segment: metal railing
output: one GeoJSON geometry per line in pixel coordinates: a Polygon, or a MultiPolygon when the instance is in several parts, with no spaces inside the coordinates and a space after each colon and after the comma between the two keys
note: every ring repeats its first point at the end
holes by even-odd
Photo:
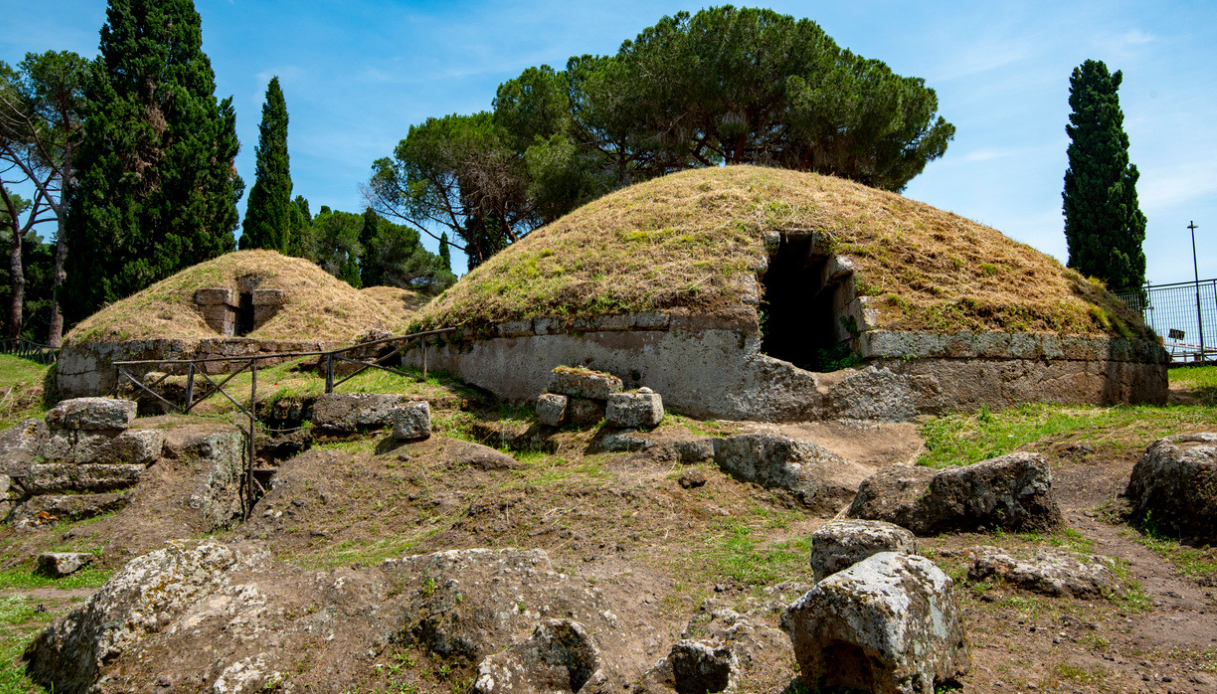
{"type": "Polygon", "coordinates": [[[1217,278],[1195,282],[1185,282],[1160,285],[1147,284],[1143,287],[1116,291],[1116,295],[1132,309],[1140,314],[1145,322],[1162,338],[1164,346],[1175,362],[1217,360],[1217,278]]]}
{"type": "Polygon", "coordinates": [[[243,509],[246,518],[252,509],[254,485],[261,486],[254,477],[257,380],[258,361],[275,359],[277,364],[292,359],[319,356],[318,366],[323,367],[325,376],[325,393],[333,393],[334,389],[368,369],[373,368],[424,381],[427,374],[428,339],[453,332],[456,328],[441,329],[359,343],[331,351],[267,353],[252,355],[214,357],[193,359],[127,360],[112,362],[118,373],[115,388],[116,395],[126,379],[137,388],[152,396],[162,403],[183,414],[189,413],[197,404],[217,393],[227,398],[235,407],[249,418],[248,433],[248,455],[245,490],[246,498],[243,509]],[[173,374],[166,372],[149,385],[129,372],[126,367],[149,366],[161,366],[186,367],[185,403],[180,406],[153,390],[173,374]],[[386,366],[382,363],[416,345],[422,348],[421,376],[386,366]],[[251,373],[249,407],[245,407],[223,388],[246,369],[251,373]],[[200,365],[215,362],[245,362],[217,384],[200,365]],[[402,343],[387,353],[368,361],[343,355],[397,342],[402,343]],[[360,367],[335,383],[335,366],[343,361],[360,367]],[[196,377],[203,379],[211,389],[197,398],[195,389],[196,377]]]}
{"type": "Polygon", "coordinates": [[[12,355],[36,361],[45,364],[52,364],[57,361],[58,349],[22,338],[9,338],[0,340],[0,353],[12,355]]]}

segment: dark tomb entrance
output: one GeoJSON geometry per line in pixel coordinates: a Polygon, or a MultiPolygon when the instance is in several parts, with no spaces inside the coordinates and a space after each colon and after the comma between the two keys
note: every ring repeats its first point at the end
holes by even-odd
{"type": "Polygon", "coordinates": [[[254,330],[255,318],[254,304],[252,294],[247,292],[241,292],[236,320],[235,333],[238,337],[247,335],[254,330]]]}
{"type": "Polygon", "coordinates": [[[764,291],[761,351],[769,356],[786,361],[806,370],[820,371],[821,355],[837,346],[836,328],[833,322],[833,300],[837,285],[822,287],[823,273],[828,261],[828,256],[812,253],[812,238],[805,236],[783,237],[776,254],[771,256],[768,268],[762,280],[764,291]]]}

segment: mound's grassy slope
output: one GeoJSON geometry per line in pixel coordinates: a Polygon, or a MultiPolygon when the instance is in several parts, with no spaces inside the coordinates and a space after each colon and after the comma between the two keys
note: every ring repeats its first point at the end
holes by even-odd
{"type": "Polygon", "coordinates": [[[413,328],[484,324],[539,316],[671,309],[680,306],[709,309],[736,303],[743,291],[738,280],[763,261],[765,232],[811,230],[828,233],[838,254],[851,258],[859,269],[855,279],[863,293],[877,297],[881,327],[894,330],[1046,332],[1152,338],[1152,333],[1115,297],[1048,256],[993,229],[903,197],[828,176],[748,166],[685,171],[612,193],[533,233],[479,267],[422,310],[413,328]]]}
{"type": "Polygon", "coordinates": [[[208,326],[194,304],[195,290],[207,287],[229,287],[236,296],[238,278],[256,274],[263,278],[258,288],[284,290],[284,304],[279,313],[247,337],[265,339],[298,339],[348,341],[372,328],[388,329],[401,325],[407,317],[403,311],[389,311],[374,295],[363,293],[304,259],[288,257],[273,251],[251,250],[231,253],[184,270],[132,296],[110,305],[77,325],[67,336],[67,342],[110,341],[165,338],[186,339],[216,338],[221,336],[208,326]]]}

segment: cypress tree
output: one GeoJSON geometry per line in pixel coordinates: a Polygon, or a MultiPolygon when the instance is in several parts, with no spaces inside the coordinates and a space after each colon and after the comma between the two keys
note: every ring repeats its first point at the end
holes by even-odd
{"type": "Polygon", "coordinates": [[[451,263],[450,252],[447,234],[444,231],[441,235],[439,251],[439,255],[443,268],[451,273],[451,263]]]}
{"type": "Polygon", "coordinates": [[[193,264],[232,250],[238,219],[236,204],[244,187],[232,164],[239,149],[231,98],[216,102],[214,74],[202,47],[200,19],[191,0],[110,0],[101,34],[100,56],[92,65],[83,141],[77,161],[79,181],[68,224],[73,253],[69,255],[70,313],[77,319],[193,264]]]}
{"type": "Polygon", "coordinates": [[[256,154],[255,182],[250,191],[240,242],[240,249],[259,248],[275,250],[287,254],[291,243],[289,237],[291,197],[292,187],[287,146],[288,113],[277,75],[271,79],[267,88],[256,154]]]}
{"type": "Polygon", "coordinates": [[[1129,140],[1123,129],[1123,116],[1116,93],[1122,81],[1122,72],[1110,73],[1104,62],[1088,60],[1072,72],[1069,101],[1072,111],[1066,130],[1071,140],[1068,150],[1069,167],[1065,174],[1063,208],[1070,266],[1085,275],[1100,278],[1112,289],[1137,288],[1144,283],[1146,258],[1142,248],[1147,218],[1140,212],[1135,188],[1139,175],[1135,165],[1130,164],[1128,152],[1129,140]]]}

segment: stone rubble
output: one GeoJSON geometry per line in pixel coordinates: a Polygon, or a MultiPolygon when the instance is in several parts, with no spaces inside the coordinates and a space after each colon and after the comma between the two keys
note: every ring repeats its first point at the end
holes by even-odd
{"type": "Polygon", "coordinates": [[[1063,520],[1052,486],[1052,478],[1046,461],[1041,454],[1020,452],[1005,455],[971,465],[948,468],[940,471],[922,467],[890,466],[863,481],[847,513],[850,518],[887,521],[905,528],[920,536],[951,532],[972,532],[1000,528],[1007,531],[1052,531],[1062,524],[1063,520]]]}
{"type": "Polygon", "coordinates": [[[830,522],[812,534],[812,546],[810,563],[816,582],[881,552],[895,552],[912,555],[917,553],[916,538],[911,532],[894,524],[881,521],[848,520],[830,522]]]}
{"type": "Polygon", "coordinates": [[[566,422],[581,426],[598,424],[602,419],[609,427],[624,428],[655,428],[665,416],[661,396],[645,386],[633,392],[622,392],[622,380],[611,374],[584,369],[573,369],[569,367],[557,367],[551,371],[546,392],[537,397],[535,408],[538,422],[546,426],[557,427],[566,422]]]}
{"type": "Polygon", "coordinates": [[[968,580],[974,582],[995,578],[1023,589],[1060,597],[1091,598],[1098,597],[1115,589],[1117,582],[1112,567],[1113,561],[1107,557],[1057,550],[1040,549],[1029,559],[1017,559],[1007,550],[998,547],[982,546],[964,550],[963,554],[972,559],[968,572],[968,580]]]}
{"type": "Polygon", "coordinates": [[[93,554],[72,552],[48,552],[39,555],[37,559],[38,568],[41,573],[52,578],[58,578],[72,574],[91,563],[94,558],[93,554]]]}
{"type": "Polygon", "coordinates": [[[415,441],[429,438],[431,434],[431,420],[429,403],[425,401],[415,401],[394,407],[392,411],[393,437],[399,441],[415,441]]]}
{"type": "Polygon", "coordinates": [[[785,618],[804,683],[809,688],[846,687],[878,694],[934,694],[936,687],[956,681],[971,668],[970,646],[953,591],[953,581],[926,558],[884,551],[824,579],[787,609],[785,618]]]}
{"type": "Polygon", "coordinates": [[[1193,540],[1199,544],[1217,544],[1217,433],[1197,433],[1177,435],[1157,440],[1147,448],[1134,467],[1125,494],[1129,500],[1134,520],[1153,525],[1156,530],[1177,537],[1193,540]]]}

